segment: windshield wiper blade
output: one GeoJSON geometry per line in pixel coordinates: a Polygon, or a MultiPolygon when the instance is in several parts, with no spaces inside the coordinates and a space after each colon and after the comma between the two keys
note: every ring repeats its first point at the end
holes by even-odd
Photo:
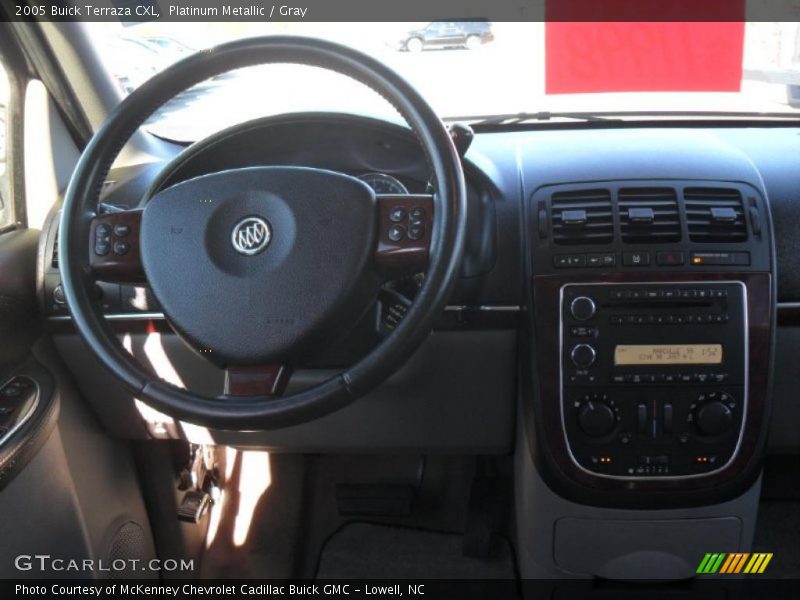
{"type": "Polygon", "coordinates": [[[469,122],[473,125],[481,126],[492,125],[517,124],[530,121],[547,121],[555,119],[571,119],[583,121],[618,121],[621,119],[602,116],[588,112],[561,112],[541,111],[539,112],[525,112],[494,115],[463,117],[448,119],[446,120],[461,121],[465,121],[469,122]]]}

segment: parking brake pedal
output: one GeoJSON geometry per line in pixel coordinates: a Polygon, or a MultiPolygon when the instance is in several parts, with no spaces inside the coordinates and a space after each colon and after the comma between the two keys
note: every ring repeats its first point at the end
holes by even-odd
{"type": "Polygon", "coordinates": [[[185,493],[177,512],[180,520],[192,523],[198,523],[201,519],[211,503],[211,497],[208,493],[198,490],[190,490],[185,493]]]}

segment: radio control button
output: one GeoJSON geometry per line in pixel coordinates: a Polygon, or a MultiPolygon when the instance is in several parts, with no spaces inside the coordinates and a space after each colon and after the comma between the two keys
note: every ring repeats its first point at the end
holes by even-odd
{"type": "Polygon", "coordinates": [[[596,331],[594,327],[588,327],[579,326],[575,327],[570,327],[570,335],[574,337],[590,337],[594,336],[596,331]]]}
{"type": "Polygon", "coordinates": [[[571,350],[571,360],[578,368],[587,368],[594,364],[596,357],[596,352],[593,347],[587,344],[578,344],[571,350]]]}
{"type": "Polygon", "coordinates": [[[579,296],[572,301],[570,305],[570,312],[575,319],[581,321],[585,321],[596,315],[597,308],[594,300],[586,296],[579,296]]]}

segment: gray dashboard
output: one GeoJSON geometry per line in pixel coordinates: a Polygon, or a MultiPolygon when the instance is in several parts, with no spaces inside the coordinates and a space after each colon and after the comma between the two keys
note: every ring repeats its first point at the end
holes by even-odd
{"type": "MultiPolygon", "coordinates": [[[[470,449],[488,453],[508,453],[513,447],[517,395],[517,346],[521,329],[526,253],[523,247],[523,205],[537,188],[556,183],[625,180],[693,180],[735,181],[763,188],[774,216],[779,302],[784,302],[776,356],[791,352],[784,345],[798,340],[793,303],[800,302],[800,270],[797,263],[800,247],[800,127],[698,127],[677,126],[639,129],[634,127],[514,130],[478,133],[465,161],[471,207],[469,245],[460,281],[447,314],[422,350],[385,385],[341,412],[302,426],[271,432],[207,432],[215,441],[288,450],[401,451],[461,451],[470,449]]],[[[212,153],[172,179],[188,178],[207,170],[252,164],[299,164],[352,172],[377,171],[392,175],[414,186],[424,186],[427,180],[425,161],[410,133],[397,125],[349,117],[316,115],[309,118],[274,120],[251,131],[246,143],[220,148],[216,160],[212,153]]],[[[119,436],[152,437],[130,397],[99,367],[70,326],[66,312],[52,297],[58,282],[52,260],[55,220],[42,237],[40,268],[42,306],[50,318],[55,341],[102,420],[119,436]]],[[[167,328],[159,326],[162,349],[187,387],[208,391],[221,384],[221,374],[182,344],[167,328]]],[[[163,164],[118,165],[104,202],[135,207],[163,164]]],[[[137,308],[123,302],[132,292],[120,290],[108,312],[117,314],[119,332],[146,362],[146,324],[159,307],[151,299],[137,308]]],[[[796,408],[778,397],[776,419],[797,423],[796,408]]],[[[790,392],[792,374],[777,372],[776,397],[790,392]]],[[[306,385],[324,375],[321,369],[310,369],[297,375],[295,385],[306,385]]],[[[191,428],[176,428],[177,434],[192,437],[191,428]]],[[[788,443],[786,431],[776,433],[783,447],[788,443]]],[[[183,148],[162,142],[176,154],[183,148]]]]}

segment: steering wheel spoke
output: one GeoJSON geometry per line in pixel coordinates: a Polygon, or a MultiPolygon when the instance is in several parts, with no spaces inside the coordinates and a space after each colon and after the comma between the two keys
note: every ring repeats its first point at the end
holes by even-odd
{"type": "Polygon", "coordinates": [[[292,369],[286,365],[276,363],[276,365],[228,367],[225,371],[224,390],[224,396],[271,396],[277,398],[283,395],[292,373],[292,369]]]}
{"type": "Polygon", "coordinates": [[[118,283],[141,283],[146,281],[140,254],[140,230],[143,211],[138,209],[97,215],[92,221],[90,229],[89,252],[89,264],[92,272],[96,279],[118,283]]]}
{"type": "Polygon", "coordinates": [[[379,219],[378,240],[375,256],[375,263],[380,273],[388,278],[396,278],[415,274],[424,271],[428,265],[431,235],[433,224],[433,196],[429,194],[416,194],[412,195],[377,195],[379,219]]]}

